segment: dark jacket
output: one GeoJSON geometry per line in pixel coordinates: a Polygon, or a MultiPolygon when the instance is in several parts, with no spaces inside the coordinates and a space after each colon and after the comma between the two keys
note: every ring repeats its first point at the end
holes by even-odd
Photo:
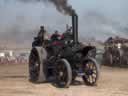
{"type": "Polygon", "coordinates": [[[53,34],[51,37],[51,39],[52,41],[59,40],[60,35],[58,34],[53,34]]]}
{"type": "Polygon", "coordinates": [[[44,41],[44,36],[46,32],[46,30],[42,29],[38,32],[38,36],[37,36],[40,40],[41,42],[44,41]]]}

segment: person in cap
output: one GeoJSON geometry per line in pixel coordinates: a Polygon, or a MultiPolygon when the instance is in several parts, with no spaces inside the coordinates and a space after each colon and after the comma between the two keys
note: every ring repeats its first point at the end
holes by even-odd
{"type": "Polygon", "coordinates": [[[58,31],[57,30],[52,34],[51,39],[53,41],[55,41],[60,39],[60,35],[58,31]]]}

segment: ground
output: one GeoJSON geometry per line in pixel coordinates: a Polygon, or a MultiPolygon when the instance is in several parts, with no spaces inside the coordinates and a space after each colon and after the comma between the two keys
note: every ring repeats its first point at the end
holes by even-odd
{"type": "Polygon", "coordinates": [[[104,67],[104,65],[101,69],[101,75],[97,86],[91,87],[87,86],[82,83],[78,85],[71,85],[70,88],[64,88],[66,89],[61,88],[57,88],[51,84],[50,83],[34,84],[28,81],[28,71],[27,64],[22,64],[17,65],[0,65],[0,96],[128,96],[128,69],[113,68],[109,67],[104,67]]]}

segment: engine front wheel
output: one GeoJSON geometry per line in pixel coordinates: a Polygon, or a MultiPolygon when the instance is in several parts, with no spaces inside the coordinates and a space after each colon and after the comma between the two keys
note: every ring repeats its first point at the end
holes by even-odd
{"type": "Polygon", "coordinates": [[[72,81],[72,71],[70,70],[72,70],[70,65],[66,59],[62,59],[60,60],[59,60],[56,62],[55,75],[56,78],[55,81],[56,86],[62,88],[68,88],[72,81]]]}
{"type": "Polygon", "coordinates": [[[95,59],[89,59],[85,61],[84,62],[83,66],[85,74],[83,77],[82,77],[85,83],[86,84],[90,86],[93,86],[97,84],[97,81],[99,77],[99,68],[100,68],[95,59]]]}

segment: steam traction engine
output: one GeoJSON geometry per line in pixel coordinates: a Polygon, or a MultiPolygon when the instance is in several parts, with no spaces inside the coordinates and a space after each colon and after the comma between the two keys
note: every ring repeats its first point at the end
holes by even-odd
{"type": "Polygon", "coordinates": [[[128,39],[120,38],[121,37],[116,37],[114,38],[109,38],[105,43],[105,49],[104,47],[105,51],[103,55],[104,63],[104,64],[112,66],[124,67],[128,67],[128,39]]]}
{"type": "Polygon", "coordinates": [[[96,85],[97,81],[99,77],[99,64],[97,64],[97,62],[95,58],[96,54],[96,48],[93,46],[85,46],[81,43],[78,40],[78,17],[76,13],[73,13],[72,16],[72,36],[68,36],[63,39],[62,39],[55,41],[50,40],[50,41],[44,44],[43,42],[42,46],[33,46],[33,47],[30,54],[29,61],[29,77],[30,81],[35,82],[39,82],[52,81],[52,83],[58,87],[69,87],[69,86],[74,79],[78,76],[82,77],[82,78],[85,83],[86,84],[91,86],[96,85]],[[56,41],[56,45],[55,43],[56,41]]]}

